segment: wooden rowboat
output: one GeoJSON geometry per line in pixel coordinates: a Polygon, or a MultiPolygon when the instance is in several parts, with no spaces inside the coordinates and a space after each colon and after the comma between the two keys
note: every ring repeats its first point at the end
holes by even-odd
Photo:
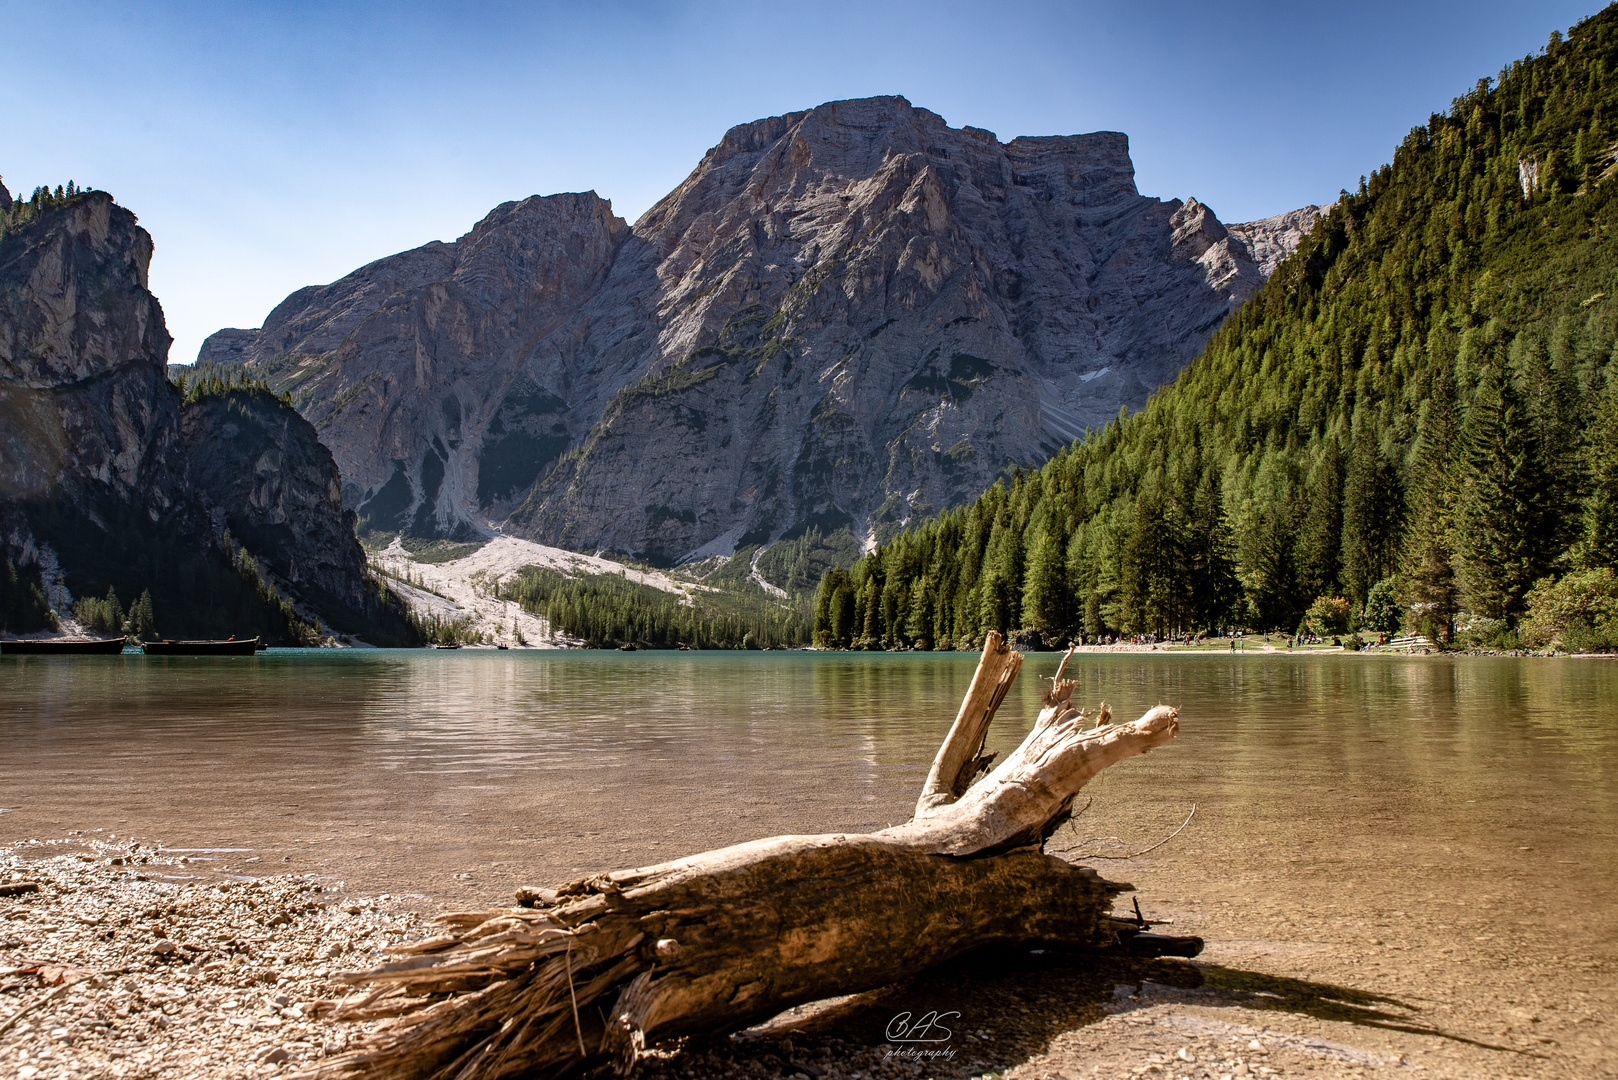
{"type": "Polygon", "coordinates": [[[142,647],[147,655],[252,655],[260,649],[259,640],[256,636],[248,639],[202,640],[168,640],[145,642],[142,647]]]}
{"type": "Polygon", "coordinates": [[[7,654],[101,655],[121,654],[125,646],[125,638],[118,637],[99,639],[24,639],[0,641],[0,653],[7,654]]]}

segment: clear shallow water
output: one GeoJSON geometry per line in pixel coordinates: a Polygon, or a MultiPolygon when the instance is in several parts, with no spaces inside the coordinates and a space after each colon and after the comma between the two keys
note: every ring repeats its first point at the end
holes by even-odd
{"type": "MultiPolygon", "coordinates": [[[[776,833],[867,830],[904,820],[970,678],[976,656],[912,654],[507,652],[272,652],[253,658],[2,658],[0,674],[0,838],[53,837],[71,829],[103,829],[197,849],[252,849],[261,870],[320,871],[370,891],[419,892],[440,903],[504,902],[516,884],[543,884],[776,833]]],[[[1598,660],[1270,656],[1081,656],[1069,667],[1087,704],[1106,697],[1123,720],[1162,700],[1182,708],[1182,734],[1167,747],[1109,770],[1087,788],[1095,803],[1055,845],[1095,839],[1086,851],[1128,853],[1164,837],[1196,806],[1193,824],[1169,845],[1141,859],[1096,864],[1106,875],[1134,882],[1148,911],[1208,937],[1211,963],[1401,990],[1480,1039],[1529,1039],[1544,1031],[1603,1060],[1598,1029],[1578,1012],[1610,1008],[1618,948],[1618,663],[1598,660]]],[[[1056,655],[1032,655],[1001,711],[990,746],[1007,750],[1024,734],[1056,655]]],[[[217,865],[241,869],[244,852],[216,850],[217,865]]]]}

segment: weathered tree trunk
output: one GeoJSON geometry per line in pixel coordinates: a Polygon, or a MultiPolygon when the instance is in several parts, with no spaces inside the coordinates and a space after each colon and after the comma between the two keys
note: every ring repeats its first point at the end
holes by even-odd
{"type": "Polygon", "coordinates": [[[912,821],[877,833],[774,837],[649,867],[601,874],[555,890],[522,890],[523,909],[447,916],[452,934],[396,949],[404,958],[347,980],[374,988],[363,1000],[341,1006],[337,1015],[355,1019],[394,1018],[355,1050],[318,1066],[316,1076],[455,1079],[562,1075],[588,1059],[609,1055],[627,1072],[650,1037],[734,1030],[802,1002],[879,987],[986,944],[1043,942],[1097,949],[1113,945],[1118,924],[1108,916],[1113,896],[1128,888],[1040,851],[1044,840],[1067,818],[1075,792],[1108,765],[1161,744],[1177,732],[1177,711],[1160,705],[1132,723],[1113,726],[1105,703],[1091,719],[1069,704],[1075,683],[1054,677],[1033,731],[999,767],[972,783],[988,763],[982,748],[992,716],[1021,667],[1022,657],[992,633],[959,714],[938,753],[912,821]]]}

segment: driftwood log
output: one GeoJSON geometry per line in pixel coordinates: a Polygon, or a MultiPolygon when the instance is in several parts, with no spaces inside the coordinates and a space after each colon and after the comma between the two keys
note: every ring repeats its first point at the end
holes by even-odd
{"type": "Polygon", "coordinates": [[[1164,743],[1177,732],[1177,710],[1160,705],[1132,723],[1112,724],[1105,703],[1090,717],[1069,703],[1076,685],[1057,670],[1032,732],[992,773],[983,743],[992,718],[1024,661],[992,633],[960,710],[936,757],[911,821],[876,833],[773,837],[647,867],[600,874],[551,890],[524,889],[517,909],[444,916],[448,934],[393,949],[398,959],[344,980],[369,990],[334,1007],[338,1018],[387,1021],[346,1054],[325,1060],[307,1076],[463,1079],[516,1076],[556,1077],[593,1062],[628,1072],[651,1038],[735,1030],[800,1003],[876,988],[985,945],[1043,942],[1094,950],[1117,946],[1118,932],[1143,928],[1109,917],[1113,897],[1129,888],[1043,852],[1043,842],[1068,818],[1075,793],[1104,767],[1164,743]]]}

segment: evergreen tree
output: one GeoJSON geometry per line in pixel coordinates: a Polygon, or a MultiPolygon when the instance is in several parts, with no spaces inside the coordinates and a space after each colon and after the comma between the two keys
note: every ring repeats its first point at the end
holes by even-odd
{"type": "Polygon", "coordinates": [[[920,648],[931,648],[936,639],[934,628],[934,605],[937,595],[936,582],[930,577],[918,577],[913,584],[909,601],[906,631],[910,639],[920,648]]]}
{"type": "Polygon", "coordinates": [[[1356,609],[1363,607],[1371,585],[1391,573],[1402,535],[1403,495],[1397,471],[1373,438],[1361,437],[1355,447],[1344,496],[1343,517],[1343,571],[1348,597],[1356,609]]]}
{"type": "Polygon", "coordinates": [[[1457,547],[1463,556],[1458,568],[1471,609],[1487,617],[1514,621],[1521,611],[1528,588],[1550,570],[1556,526],[1550,519],[1553,511],[1548,493],[1546,472],[1522,397],[1509,377],[1496,366],[1488,367],[1474,407],[1461,499],[1460,526],[1457,547]]]}
{"type": "Polygon", "coordinates": [[[1343,468],[1342,455],[1335,438],[1328,437],[1320,458],[1311,473],[1308,491],[1309,509],[1300,529],[1296,563],[1300,567],[1301,593],[1312,597],[1334,594],[1339,590],[1340,556],[1343,532],[1343,468]]]}
{"type": "Polygon", "coordinates": [[[1190,594],[1191,624],[1197,628],[1208,629],[1227,624],[1240,592],[1233,559],[1233,548],[1228,520],[1225,514],[1219,477],[1211,469],[1205,472],[1194,498],[1190,524],[1187,529],[1183,568],[1190,594]]]}
{"type": "Polygon", "coordinates": [[[157,638],[157,634],[153,602],[150,590],[143,590],[142,594],[129,610],[126,622],[126,631],[129,636],[137,640],[151,640],[157,638]]]}
{"type": "Polygon", "coordinates": [[[1023,625],[1041,636],[1046,643],[1053,645],[1067,638],[1073,621],[1069,594],[1064,575],[1066,556],[1062,537],[1052,522],[1038,528],[1029,547],[1030,553],[1021,607],[1024,615],[1023,625]]]}
{"type": "Polygon", "coordinates": [[[1576,556],[1579,565],[1586,570],[1604,567],[1618,569],[1618,372],[1609,369],[1606,375],[1606,388],[1593,405],[1590,429],[1590,468],[1589,491],[1583,510],[1583,532],[1576,556]]]}
{"type": "Polygon", "coordinates": [[[1163,634],[1179,625],[1180,591],[1184,584],[1184,568],[1181,557],[1179,524],[1173,505],[1157,487],[1151,487],[1139,498],[1123,557],[1122,592],[1123,628],[1126,632],[1163,634]]]}

